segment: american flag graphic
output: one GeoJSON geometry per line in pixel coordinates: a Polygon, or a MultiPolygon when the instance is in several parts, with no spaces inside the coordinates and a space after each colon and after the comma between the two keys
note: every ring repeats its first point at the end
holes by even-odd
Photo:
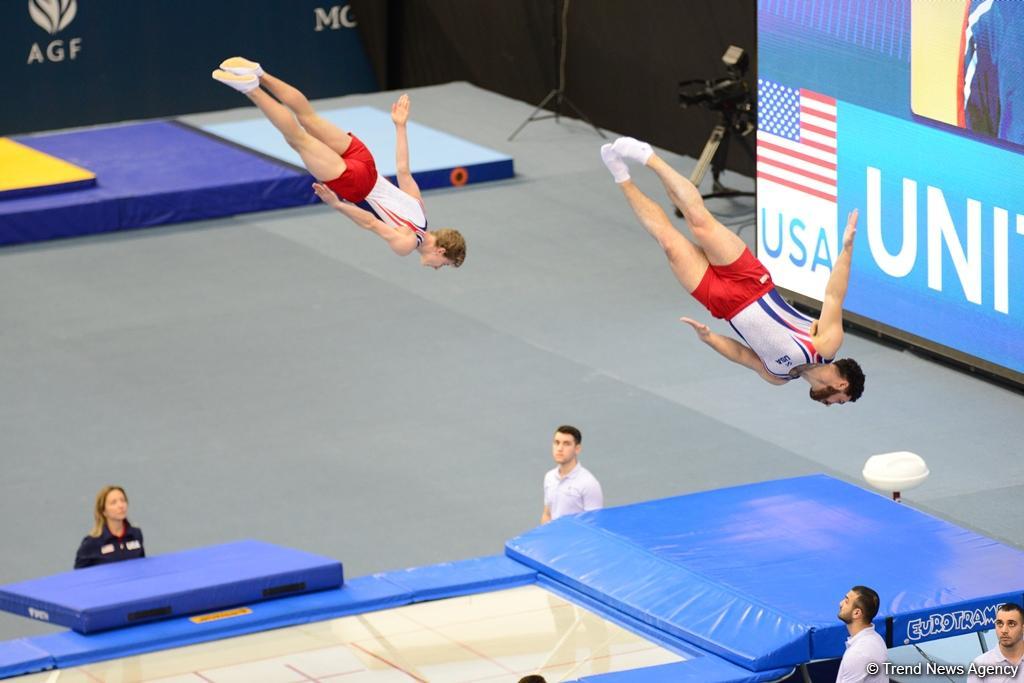
{"type": "Polygon", "coordinates": [[[758,79],[757,177],[835,203],[837,194],[837,131],[836,100],[809,90],[791,88],[768,80],[758,79]]]}

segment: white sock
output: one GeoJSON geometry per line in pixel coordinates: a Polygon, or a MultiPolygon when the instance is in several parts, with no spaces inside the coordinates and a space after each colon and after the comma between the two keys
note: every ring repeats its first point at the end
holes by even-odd
{"type": "Polygon", "coordinates": [[[630,179],[628,167],[625,163],[612,147],[612,144],[608,143],[601,146],[601,157],[603,162],[611,173],[616,183],[621,183],[630,179]]]}
{"type": "Polygon", "coordinates": [[[211,77],[243,93],[247,93],[259,87],[259,81],[258,77],[252,74],[246,76],[233,74],[219,69],[212,72],[211,77]]]}
{"type": "Polygon", "coordinates": [[[612,145],[613,150],[622,158],[637,162],[644,165],[653,153],[653,150],[649,144],[630,137],[619,137],[612,145]]]}
{"type": "Polygon", "coordinates": [[[259,77],[263,76],[264,72],[259,63],[240,57],[233,57],[223,61],[220,65],[221,69],[237,75],[246,75],[253,74],[259,77]]]}

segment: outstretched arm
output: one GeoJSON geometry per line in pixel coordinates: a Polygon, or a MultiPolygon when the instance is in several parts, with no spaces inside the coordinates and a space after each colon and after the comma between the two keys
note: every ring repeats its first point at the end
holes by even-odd
{"type": "Polygon", "coordinates": [[[827,284],[822,306],[821,316],[818,322],[813,341],[818,352],[828,360],[835,356],[843,341],[842,308],[847,291],[852,259],[852,252],[859,210],[855,209],[849,215],[843,237],[842,248],[834,264],[827,284]]]}
{"type": "Polygon", "coordinates": [[[391,226],[384,223],[371,213],[352,204],[341,200],[335,193],[321,183],[314,183],[313,188],[318,197],[327,205],[348,217],[360,227],[374,233],[387,242],[389,246],[396,254],[404,256],[415,250],[417,246],[416,235],[408,228],[391,226]]]}
{"type": "Polygon", "coordinates": [[[410,171],[408,142],[406,126],[409,114],[409,100],[408,95],[404,94],[392,105],[392,119],[396,128],[396,170],[398,183],[401,190],[422,202],[420,190],[410,171]]]}
{"type": "Polygon", "coordinates": [[[772,384],[778,385],[785,384],[785,380],[775,377],[769,373],[760,359],[750,348],[732,338],[711,332],[708,326],[692,319],[684,317],[680,320],[692,326],[699,339],[730,361],[744,366],[754,371],[763,379],[772,384]]]}

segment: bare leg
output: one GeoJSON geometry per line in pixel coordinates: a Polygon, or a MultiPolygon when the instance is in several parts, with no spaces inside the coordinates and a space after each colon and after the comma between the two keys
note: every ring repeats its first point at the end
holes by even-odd
{"type": "Polygon", "coordinates": [[[260,79],[260,84],[265,87],[286,106],[293,112],[304,129],[310,134],[328,146],[339,155],[343,155],[351,142],[351,136],[318,115],[302,92],[293,86],[265,72],[260,79]]]}
{"type": "Polygon", "coordinates": [[[346,164],[338,153],[309,133],[303,128],[289,110],[260,89],[257,88],[246,94],[260,109],[268,119],[284,136],[289,145],[298,152],[306,168],[317,180],[324,181],[332,180],[340,176],[346,169],[346,164]]]}
{"type": "Polygon", "coordinates": [[[656,154],[652,154],[646,163],[660,178],[671,200],[683,213],[695,237],[706,255],[707,260],[713,265],[729,265],[740,257],[746,247],[745,243],[735,234],[720,223],[706,208],[699,191],[689,180],[674,170],[656,154]]]}
{"type": "Polygon", "coordinates": [[[619,185],[636,216],[647,231],[658,243],[665,253],[674,274],[685,289],[692,294],[701,281],[708,267],[708,260],[703,251],[691,242],[678,231],[660,206],[641,192],[630,179],[619,185]]]}

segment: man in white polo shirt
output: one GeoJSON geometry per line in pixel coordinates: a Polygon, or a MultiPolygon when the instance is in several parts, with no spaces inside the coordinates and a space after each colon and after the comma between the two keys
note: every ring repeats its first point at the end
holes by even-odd
{"type": "Polygon", "coordinates": [[[885,666],[888,659],[885,641],[875,630],[872,622],[879,610],[880,598],[874,590],[865,586],[853,586],[839,604],[838,618],[846,624],[850,636],[846,642],[846,650],[842,658],[835,683],[889,683],[885,666]]]}
{"type": "Polygon", "coordinates": [[[564,425],[557,428],[552,445],[552,454],[557,466],[546,474],[544,480],[544,508],[540,523],[545,524],[564,515],[599,509],[603,508],[603,495],[601,487],[596,478],[577,461],[582,448],[582,436],[579,430],[572,426],[564,425]]]}
{"type": "Polygon", "coordinates": [[[1024,674],[1020,671],[1024,658],[1024,612],[1019,604],[1005,603],[996,611],[995,630],[999,645],[973,660],[968,671],[967,683],[1003,683],[1009,681],[1024,681],[1024,674]]]}

